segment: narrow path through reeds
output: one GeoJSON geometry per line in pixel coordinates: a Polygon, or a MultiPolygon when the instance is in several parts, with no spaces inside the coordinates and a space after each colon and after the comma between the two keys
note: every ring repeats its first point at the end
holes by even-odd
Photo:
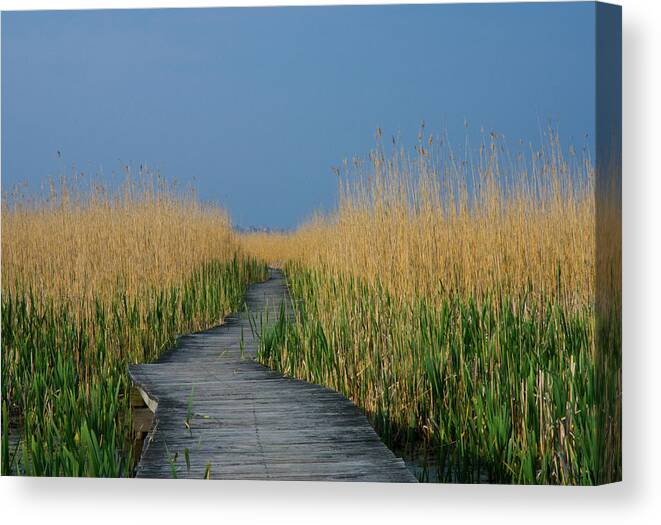
{"type": "Polygon", "coordinates": [[[406,467],[381,441],[363,413],[351,402],[333,390],[284,376],[257,363],[255,359],[262,337],[267,337],[275,322],[282,322],[292,314],[287,286],[280,270],[270,269],[268,281],[251,285],[246,294],[245,309],[227,317],[219,327],[181,337],[177,346],[154,363],[130,366],[130,374],[152,406],[156,406],[154,428],[148,437],[136,474],[140,477],[158,478],[163,477],[238,479],[321,480],[415,482],[415,478],[406,467]]]}

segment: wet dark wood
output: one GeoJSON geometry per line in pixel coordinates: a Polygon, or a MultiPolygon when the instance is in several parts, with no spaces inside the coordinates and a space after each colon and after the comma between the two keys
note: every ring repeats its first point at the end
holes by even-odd
{"type": "Polygon", "coordinates": [[[251,286],[247,291],[244,311],[226,317],[221,326],[179,338],[177,346],[155,363],[129,366],[130,375],[147,403],[155,411],[154,426],[146,439],[136,473],[138,477],[160,478],[171,477],[203,479],[206,474],[215,479],[376,481],[381,482],[416,482],[415,478],[405,466],[381,441],[361,411],[350,401],[335,391],[316,385],[286,377],[257,363],[255,359],[261,329],[272,325],[281,313],[291,316],[291,307],[284,277],[279,270],[269,270],[269,280],[251,286]]]}

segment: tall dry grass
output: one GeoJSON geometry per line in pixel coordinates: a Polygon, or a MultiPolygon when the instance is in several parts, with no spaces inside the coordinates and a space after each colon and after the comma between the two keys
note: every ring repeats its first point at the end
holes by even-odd
{"type": "Polygon", "coordinates": [[[226,211],[201,205],[191,192],[178,192],[150,173],[142,173],[113,189],[76,180],[61,180],[44,196],[33,197],[18,193],[3,196],[2,217],[2,473],[56,476],[131,476],[134,459],[127,364],[153,360],[174,343],[177,335],[218,324],[227,313],[239,307],[247,284],[265,276],[265,266],[241,254],[226,211]],[[10,445],[9,434],[17,436],[16,445],[10,445]]]}
{"type": "Polygon", "coordinates": [[[133,297],[151,286],[170,286],[188,276],[192,269],[207,261],[232,259],[238,248],[227,213],[219,208],[200,204],[192,190],[182,192],[176,191],[157,175],[144,172],[132,177],[128,171],[125,181],[115,189],[98,184],[85,184],[79,176],[51,182],[49,193],[28,198],[22,194],[4,195],[2,217],[2,287],[4,291],[30,287],[40,295],[71,301],[88,301],[94,298],[108,299],[120,290],[133,297]]]}
{"type": "Polygon", "coordinates": [[[498,291],[516,295],[523,292],[541,299],[556,298],[568,306],[584,305],[594,299],[595,231],[594,170],[588,155],[577,155],[573,149],[566,156],[556,133],[549,131],[549,140],[543,147],[513,156],[505,147],[504,140],[493,133],[481,144],[477,158],[455,154],[446,140],[420,139],[414,153],[395,148],[390,154],[380,145],[366,161],[355,159],[338,170],[339,202],[337,212],[327,216],[318,215],[291,234],[250,234],[242,236],[242,243],[248,252],[276,264],[286,261],[297,261],[309,267],[322,267],[334,273],[364,278],[372,285],[379,282],[398,295],[407,297],[460,295],[480,297],[498,291]]]}
{"type": "MultiPolygon", "coordinates": [[[[529,483],[593,484],[619,479],[621,471],[620,381],[620,335],[618,321],[608,318],[596,334],[596,307],[597,268],[607,267],[610,275],[619,275],[619,259],[596,251],[595,170],[587,153],[563,148],[556,133],[549,131],[544,146],[511,155],[502,138],[493,133],[484,138],[475,156],[455,153],[446,141],[421,135],[413,153],[395,147],[389,154],[380,144],[365,161],[356,158],[338,170],[339,200],[335,213],[316,217],[290,234],[241,236],[247,252],[285,266],[293,296],[299,306],[294,325],[282,322],[264,342],[261,360],[287,373],[336,388],[364,408],[384,439],[395,446],[423,448],[435,464],[433,478],[451,481],[491,481],[529,483]]],[[[601,228],[618,228],[616,221],[601,228]]],[[[614,295],[602,290],[607,302],[614,295]]]]}

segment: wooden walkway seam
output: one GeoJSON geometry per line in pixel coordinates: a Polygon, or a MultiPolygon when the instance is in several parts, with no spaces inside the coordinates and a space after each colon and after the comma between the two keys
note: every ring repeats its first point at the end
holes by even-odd
{"type": "Polygon", "coordinates": [[[397,457],[383,444],[363,413],[350,401],[338,393],[325,387],[286,377],[255,362],[259,341],[251,326],[262,323],[268,327],[276,321],[282,308],[291,316],[291,307],[285,278],[280,270],[270,268],[268,281],[251,285],[247,290],[245,300],[246,311],[227,316],[222,324],[212,329],[180,337],[175,348],[167,352],[155,364],[129,365],[129,374],[150,408],[155,412],[154,426],[148,435],[136,470],[136,477],[159,478],[191,478],[266,480],[416,482],[416,478],[406,467],[402,459],[397,457]]]}

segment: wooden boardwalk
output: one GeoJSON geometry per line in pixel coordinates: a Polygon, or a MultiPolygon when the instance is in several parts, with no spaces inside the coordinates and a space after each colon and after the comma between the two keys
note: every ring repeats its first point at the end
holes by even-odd
{"type": "MultiPolygon", "coordinates": [[[[257,363],[254,358],[258,345],[258,336],[253,334],[249,315],[245,312],[226,317],[223,324],[212,329],[179,338],[177,346],[155,363],[128,367],[131,377],[155,413],[154,426],[147,438],[136,472],[137,477],[171,478],[175,469],[177,478],[204,478],[207,473],[214,479],[366,481],[415,482],[415,478],[405,466],[380,440],[362,412],[351,402],[336,392],[324,387],[285,377],[257,363]],[[186,448],[191,469],[186,464],[186,448]]],[[[291,312],[286,283],[280,270],[270,270],[268,281],[250,286],[246,295],[246,306],[255,324],[272,324],[277,318],[282,304],[291,312]]]]}

